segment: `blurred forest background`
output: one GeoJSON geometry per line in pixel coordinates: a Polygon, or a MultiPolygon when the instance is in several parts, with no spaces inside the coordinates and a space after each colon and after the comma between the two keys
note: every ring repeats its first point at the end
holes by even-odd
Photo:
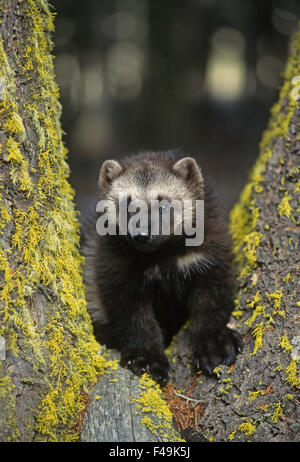
{"type": "Polygon", "coordinates": [[[212,177],[227,209],[236,201],[257,155],[259,142],[268,120],[270,107],[276,100],[290,40],[297,27],[297,22],[300,17],[300,0],[84,0],[50,0],[57,13],[54,51],[57,80],[60,87],[63,110],[62,121],[71,169],[71,182],[76,191],[78,208],[84,213],[91,198],[97,194],[98,169],[106,158],[115,158],[144,149],[163,150],[178,148],[199,160],[205,174],[212,177]]]}

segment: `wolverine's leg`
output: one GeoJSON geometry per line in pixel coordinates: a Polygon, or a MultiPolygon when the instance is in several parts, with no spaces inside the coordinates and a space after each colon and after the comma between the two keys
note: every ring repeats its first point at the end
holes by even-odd
{"type": "Polygon", "coordinates": [[[214,368],[219,364],[223,364],[230,365],[234,363],[236,355],[242,348],[242,342],[239,334],[235,331],[227,327],[227,324],[234,306],[231,288],[224,278],[218,278],[217,272],[211,272],[190,293],[189,302],[191,313],[191,319],[189,333],[193,356],[194,365],[205,372],[211,374],[214,368]]]}
{"type": "Polygon", "coordinates": [[[110,316],[108,328],[114,338],[117,339],[117,346],[121,353],[121,366],[130,368],[136,375],[140,375],[144,372],[148,372],[159,384],[163,385],[167,382],[169,366],[168,361],[164,353],[164,345],[162,333],[152,311],[151,306],[142,304],[134,309],[129,309],[119,310],[118,316],[110,316]]]}

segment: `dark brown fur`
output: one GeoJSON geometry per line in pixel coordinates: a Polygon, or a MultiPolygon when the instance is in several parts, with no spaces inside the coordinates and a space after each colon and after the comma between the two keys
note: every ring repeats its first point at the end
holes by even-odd
{"type": "Polygon", "coordinates": [[[96,335],[99,341],[120,350],[122,359],[120,363],[139,375],[146,369],[159,383],[165,383],[168,377],[168,362],[163,350],[186,320],[191,319],[188,333],[195,367],[209,373],[219,364],[232,364],[241,345],[239,335],[227,326],[233,307],[233,279],[231,247],[223,213],[211,184],[203,179],[201,171],[194,160],[188,158],[180,163],[178,170],[174,166],[180,157],[175,152],[161,153],[144,153],[116,162],[106,162],[101,169],[99,183],[102,198],[110,197],[116,184],[125,185],[135,181],[141,190],[158,182],[157,188],[163,196],[171,191],[170,182],[174,178],[174,195],[181,193],[180,183],[187,198],[205,200],[204,243],[198,247],[185,247],[185,236],[173,236],[169,239],[161,242],[150,253],[131,246],[126,236],[99,236],[96,232],[94,218],[92,226],[85,226],[83,252],[86,258],[84,277],[87,288],[88,309],[93,321],[96,335]],[[164,176],[169,187],[163,190],[164,176]]]}

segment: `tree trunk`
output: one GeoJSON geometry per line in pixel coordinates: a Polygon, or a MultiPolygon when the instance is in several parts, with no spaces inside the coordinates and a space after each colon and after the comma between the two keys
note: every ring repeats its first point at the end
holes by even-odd
{"type": "Polygon", "coordinates": [[[104,375],[91,392],[89,405],[83,419],[81,431],[81,441],[88,442],[177,442],[184,441],[174,427],[172,414],[165,402],[159,386],[145,374],[140,379],[131,372],[120,367],[108,374],[104,375]]]}
{"type": "MultiPolygon", "coordinates": [[[[200,400],[204,414],[197,424],[198,428],[210,441],[299,441],[299,392],[300,379],[297,372],[300,356],[300,318],[299,314],[300,298],[299,275],[299,196],[300,189],[299,172],[300,137],[300,31],[291,47],[278,103],[272,108],[270,122],[262,138],[259,157],[250,175],[249,182],[245,187],[237,204],[232,210],[230,220],[238,273],[236,306],[231,323],[242,332],[244,340],[244,348],[233,367],[219,366],[215,371],[216,379],[201,376],[193,388],[192,398],[200,400]]],[[[170,346],[169,355],[172,366],[172,381],[182,389],[187,389],[192,384],[188,366],[190,360],[184,329],[170,346]]]]}
{"type": "Polygon", "coordinates": [[[41,440],[69,440],[77,437],[74,425],[82,408],[84,387],[95,381],[109,364],[97,354],[99,346],[94,339],[89,319],[85,309],[84,290],[81,278],[81,260],[78,249],[78,226],[73,203],[73,192],[67,180],[69,172],[65,159],[66,151],[63,145],[60,118],[59,92],[54,79],[50,34],[53,29],[53,16],[44,0],[0,0],[0,7],[0,194],[0,273],[1,287],[0,310],[0,441],[18,440],[22,441],[41,440]]]}

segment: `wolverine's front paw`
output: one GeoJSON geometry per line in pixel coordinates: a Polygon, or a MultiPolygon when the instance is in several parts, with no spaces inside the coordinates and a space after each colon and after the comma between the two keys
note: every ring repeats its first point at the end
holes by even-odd
{"type": "Polygon", "coordinates": [[[227,327],[215,337],[211,337],[200,339],[198,344],[195,349],[194,354],[194,364],[197,370],[201,369],[205,373],[211,375],[214,368],[220,364],[231,365],[234,363],[237,353],[241,351],[243,344],[240,335],[235,331],[227,327]]]}
{"type": "Polygon", "coordinates": [[[169,364],[167,358],[162,354],[156,353],[158,354],[142,351],[133,351],[128,353],[122,354],[121,366],[129,369],[135,374],[139,376],[146,372],[157,382],[162,386],[163,386],[167,383],[168,379],[169,364]]]}

